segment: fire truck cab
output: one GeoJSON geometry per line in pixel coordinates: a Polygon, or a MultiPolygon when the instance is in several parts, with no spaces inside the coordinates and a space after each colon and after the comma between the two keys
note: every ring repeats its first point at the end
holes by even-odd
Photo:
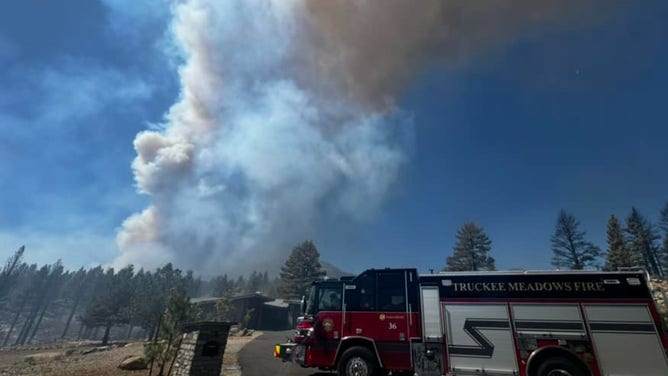
{"type": "Polygon", "coordinates": [[[408,373],[426,375],[615,376],[619,375],[668,376],[667,342],[660,317],[649,289],[647,276],[642,272],[453,272],[419,276],[416,269],[370,269],[353,278],[314,282],[305,305],[292,343],[275,345],[275,356],[302,366],[336,371],[342,376],[408,373]]]}

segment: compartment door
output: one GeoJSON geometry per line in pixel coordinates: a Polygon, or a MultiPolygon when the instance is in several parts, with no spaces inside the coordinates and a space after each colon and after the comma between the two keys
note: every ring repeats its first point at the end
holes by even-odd
{"type": "Polygon", "coordinates": [[[444,303],[444,310],[446,318],[446,329],[447,347],[450,371],[454,373],[489,374],[517,374],[518,369],[514,344],[509,317],[507,304],[468,304],[444,303]]]}
{"type": "Polygon", "coordinates": [[[668,376],[668,362],[656,329],[647,305],[606,305],[590,304],[584,306],[585,312],[593,343],[604,376],[621,375],[668,376]]]}

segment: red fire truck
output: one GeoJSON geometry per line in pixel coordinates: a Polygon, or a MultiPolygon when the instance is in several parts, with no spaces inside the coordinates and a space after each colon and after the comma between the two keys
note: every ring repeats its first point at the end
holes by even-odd
{"type": "Polygon", "coordinates": [[[648,284],[648,277],[642,272],[455,272],[419,276],[415,269],[370,269],[353,278],[315,282],[305,302],[294,339],[289,343],[276,345],[273,356],[294,362],[301,366],[337,371],[340,376],[364,376],[407,373],[422,375],[618,376],[623,375],[668,376],[667,339],[648,284]]]}

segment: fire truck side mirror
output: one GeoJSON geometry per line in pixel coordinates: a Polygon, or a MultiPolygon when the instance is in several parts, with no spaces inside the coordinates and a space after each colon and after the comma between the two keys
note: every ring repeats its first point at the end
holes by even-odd
{"type": "Polygon", "coordinates": [[[302,296],[300,308],[301,308],[301,314],[303,315],[305,314],[306,306],[306,297],[304,296],[302,296]]]}

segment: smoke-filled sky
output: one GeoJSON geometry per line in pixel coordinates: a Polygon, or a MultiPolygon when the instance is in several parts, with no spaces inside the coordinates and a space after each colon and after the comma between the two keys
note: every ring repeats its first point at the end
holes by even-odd
{"type": "Polygon", "coordinates": [[[373,267],[418,267],[422,272],[442,267],[454,244],[456,231],[465,221],[475,221],[489,233],[498,268],[550,268],[550,238],[560,208],[574,214],[595,243],[605,249],[605,226],[610,213],[624,218],[634,205],[653,221],[668,198],[668,156],[664,90],[668,85],[668,4],[664,1],[518,1],[288,0],[117,0],[50,2],[34,0],[9,0],[0,13],[0,256],[3,260],[25,243],[28,262],[49,263],[60,259],[70,268],[100,264],[152,268],[167,262],[208,275],[277,269],[296,243],[312,238],[326,261],[352,273],[373,267]]]}

